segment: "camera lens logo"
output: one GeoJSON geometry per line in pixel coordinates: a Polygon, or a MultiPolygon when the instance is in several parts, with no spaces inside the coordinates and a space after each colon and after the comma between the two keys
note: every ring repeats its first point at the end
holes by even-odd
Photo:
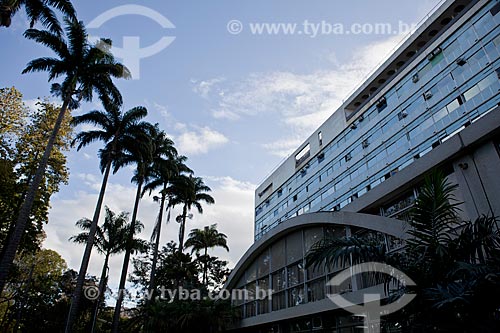
{"type": "MultiPolygon", "coordinates": [[[[417,296],[414,294],[404,294],[393,303],[385,304],[380,303],[385,298],[384,295],[371,293],[364,293],[361,299],[355,299],[348,294],[343,295],[337,294],[327,294],[328,298],[339,307],[357,316],[364,317],[365,321],[364,327],[366,333],[380,333],[380,320],[381,316],[389,315],[401,309],[411,302],[417,296]]],[[[416,286],[415,282],[409,277],[398,269],[386,264],[375,262],[367,262],[352,266],[342,271],[336,275],[329,281],[327,285],[339,288],[342,285],[356,275],[365,273],[369,274],[386,275],[390,276],[395,283],[396,279],[401,286],[416,286]]],[[[362,288],[359,292],[363,292],[362,288]]]]}
{"type": "MultiPolygon", "coordinates": [[[[113,44],[110,51],[117,57],[122,59],[124,64],[130,71],[133,79],[136,80],[140,78],[140,60],[154,55],[159,53],[169,46],[176,38],[172,36],[164,36],[152,45],[142,48],[140,46],[140,36],[123,36],[123,41],[121,49],[113,44]]],[[[115,7],[101,14],[95,18],[87,25],[87,29],[97,29],[110,20],[125,15],[137,15],[146,17],[158,23],[163,29],[174,29],[175,25],[160,13],[150,8],[144,6],[131,4],[115,7]]],[[[92,41],[97,41],[100,37],[96,36],[92,36],[88,38],[92,41]]]]}

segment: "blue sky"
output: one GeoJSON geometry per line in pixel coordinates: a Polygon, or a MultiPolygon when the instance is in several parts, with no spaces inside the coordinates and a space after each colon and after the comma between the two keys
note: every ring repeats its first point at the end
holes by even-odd
{"type": "MultiPolygon", "coordinates": [[[[340,105],[342,100],[391,50],[404,36],[396,34],[319,34],[314,37],[304,34],[251,34],[250,23],[287,23],[300,25],[304,22],[338,24],[390,23],[395,27],[401,22],[409,24],[420,22],[439,1],[363,0],[342,1],[320,0],[313,1],[267,0],[239,1],[222,0],[204,1],[93,1],[74,1],[80,19],[87,23],[106,11],[124,5],[135,4],[145,6],[159,13],[175,25],[174,29],[165,29],[149,18],[137,15],[120,16],[110,20],[97,29],[89,29],[90,34],[113,39],[115,46],[121,47],[124,36],[139,36],[141,48],[151,45],[164,36],[171,36],[176,38],[165,50],[140,61],[140,79],[116,82],[124,97],[124,109],[144,104],[149,110],[148,121],[159,123],[174,140],[181,153],[188,156],[190,165],[212,188],[217,205],[205,208],[205,215],[195,215],[188,229],[218,222],[220,230],[228,235],[231,252],[215,251],[234,265],[253,241],[253,190],[277,164],[293,150],[340,105]],[[235,36],[227,31],[227,23],[235,19],[242,23],[243,31],[235,36]]],[[[69,243],[67,239],[79,230],[73,225],[79,218],[92,216],[101,178],[98,168],[97,144],[79,152],[69,151],[70,184],[53,197],[45,245],[60,252],[71,267],[78,270],[83,247],[69,243]]],[[[28,24],[21,12],[13,21],[11,30],[0,29],[2,70],[0,76],[0,87],[14,86],[21,91],[27,104],[33,105],[36,98],[50,96],[46,74],[20,75],[21,71],[31,59],[50,54],[47,49],[21,37],[28,24]]],[[[130,183],[131,169],[126,169],[111,177],[105,201],[115,211],[132,210],[134,189],[130,183]]],[[[139,218],[146,225],[142,237],[148,239],[157,213],[157,205],[146,197],[140,207],[139,218]]],[[[112,260],[110,286],[117,287],[122,258],[117,256],[112,260]]],[[[163,230],[162,241],[177,239],[177,224],[173,222],[163,230]]],[[[95,252],[88,273],[98,275],[103,260],[95,252]]],[[[97,102],[83,105],[75,114],[101,107],[97,102]]]]}

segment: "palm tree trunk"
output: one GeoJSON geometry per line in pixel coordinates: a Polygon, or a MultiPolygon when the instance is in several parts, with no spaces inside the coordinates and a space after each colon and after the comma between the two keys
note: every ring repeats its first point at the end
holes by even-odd
{"type": "Polygon", "coordinates": [[[185,205],[184,204],[183,209],[182,219],[179,232],[179,250],[182,254],[184,246],[185,227],[187,215],[187,206],[185,205]]]}
{"type": "Polygon", "coordinates": [[[32,207],[40,185],[44,176],[50,155],[68,107],[69,102],[65,100],[61,108],[57,119],[48,141],[47,146],[38,167],[33,181],[30,186],[20,210],[16,223],[14,231],[4,246],[3,254],[0,263],[0,293],[3,291],[7,278],[9,272],[28,222],[32,207]]]}
{"type": "Polygon", "coordinates": [[[136,195],[130,228],[130,231],[128,237],[127,246],[124,259],[118,292],[118,298],[115,307],[113,319],[112,329],[111,333],[118,333],[121,308],[122,303],[124,298],[125,286],[130,258],[133,239],[139,203],[141,195],[142,184],[142,180],[138,183],[136,195]]]}
{"type": "Polygon", "coordinates": [[[158,256],[160,238],[163,215],[164,204],[167,196],[163,193],[165,190],[165,185],[162,194],[160,206],[160,210],[157,223],[158,223],[154,249],[152,265],[150,278],[149,293],[151,295],[151,299],[154,299],[155,281],[156,267],[158,256]]]}
{"type": "Polygon", "coordinates": [[[91,225],[89,230],[89,234],[81,264],[77,281],[70,308],[65,330],[65,333],[72,333],[72,327],[78,315],[78,310],[83,289],[83,287],[93,245],[96,231],[105,193],[111,167],[111,161],[108,161],[104,174],[99,195],[91,225]]]}
{"type": "Polygon", "coordinates": [[[205,247],[204,251],[204,255],[203,272],[203,285],[206,285],[207,279],[207,264],[208,260],[207,255],[208,249],[209,248],[205,247]]]}
{"type": "Polygon", "coordinates": [[[94,333],[95,331],[95,325],[97,320],[99,309],[101,304],[104,300],[104,292],[105,294],[107,275],[108,265],[110,253],[108,252],[105,257],[105,261],[104,262],[100,280],[99,283],[99,292],[98,294],[99,296],[96,302],[92,319],[92,327],[91,332],[94,333]]]}

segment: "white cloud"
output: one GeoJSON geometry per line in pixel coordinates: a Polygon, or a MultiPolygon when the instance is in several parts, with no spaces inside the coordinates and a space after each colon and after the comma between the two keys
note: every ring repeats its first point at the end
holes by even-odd
{"type": "MultiPolygon", "coordinates": [[[[212,189],[211,194],[216,201],[216,205],[203,205],[205,212],[201,215],[194,212],[194,218],[188,221],[187,233],[194,228],[202,228],[207,225],[217,223],[219,231],[225,233],[228,237],[229,253],[222,249],[213,250],[212,254],[229,261],[230,267],[234,267],[239,259],[253,242],[253,202],[255,185],[228,177],[216,177],[204,176],[205,181],[212,189]]],[[[82,217],[92,218],[94,211],[100,185],[101,177],[88,174],[77,174],[77,178],[84,179],[88,189],[76,192],[70,198],[59,196],[53,198],[49,218],[49,223],[45,227],[47,237],[43,247],[55,250],[61,254],[67,262],[69,267],[78,271],[85,246],[69,243],[68,238],[82,231],[73,224],[82,217]]],[[[107,188],[104,204],[109,206],[114,212],[126,211],[131,212],[135,194],[135,188],[131,185],[125,186],[110,182],[107,188]]],[[[146,195],[139,206],[138,219],[146,226],[141,234],[141,238],[148,240],[158,213],[158,204],[146,195]]],[[[113,256],[110,262],[110,288],[117,289],[123,260],[123,254],[113,256]]],[[[171,240],[178,240],[178,225],[173,218],[169,224],[163,225],[161,243],[163,246],[171,240]]],[[[102,267],[103,259],[94,249],[87,274],[99,276],[102,267]]],[[[172,217],[177,215],[179,211],[173,211],[172,217]]],[[[104,208],[101,214],[101,222],[104,217],[104,208]]],[[[130,264],[129,274],[133,269],[130,264]]]]}
{"type": "MultiPolygon", "coordinates": [[[[211,93],[214,86],[216,87],[216,85],[225,81],[225,79],[221,77],[217,77],[219,78],[215,78],[208,80],[203,80],[199,81],[194,79],[190,81],[194,84],[193,90],[197,93],[204,98],[208,98],[209,94],[211,93]]],[[[223,92],[219,90],[218,92],[219,94],[223,94],[223,92]]]]}
{"type": "Polygon", "coordinates": [[[278,140],[273,142],[262,144],[262,147],[267,150],[271,154],[283,158],[288,156],[302,143],[302,139],[300,138],[291,139],[287,138],[287,139],[278,140]]]}
{"type": "MultiPolygon", "coordinates": [[[[153,102],[152,105],[153,109],[157,112],[167,121],[171,120],[171,116],[168,110],[168,107],[164,105],[158,104],[160,103],[153,102]]],[[[147,102],[146,100],[146,104],[150,104],[147,102]]]]}
{"type": "Polygon", "coordinates": [[[240,118],[276,114],[284,126],[294,133],[295,138],[286,142],[280,140],[273,143],[267,143],[263,146],[272,154],[282,156],[294,149],[315,129],[323,122],[342,104],[342,100],[361,82],[371,70],[389,55],[389,51],[401,40],[402,36],[396,36],[381,42],[368,45],[353,52],[351,61],[342,65],[337,62],[335,54],[331,56],[333,69],[316,71],[308,74],[297,74],[289,72],[277,72],[255,73],[238,82],[231,82],[215,79],[201,82],[211,82],[202,86],[207,89],[201,89],[202,84],[198,83],[194,90],[212,102],[212,116],[217,119],[236,120],[240,118]]]}
{"type": "Polygon", "coordinates": [[[184,126],[179,127],[185,131],[174,138],[180,153],[194,155],[207,153],[210,150],[221,146],[229,142],[229,139],[223,134],[206,126],[204,127],[193,127],[191,130],[184,126]]]}

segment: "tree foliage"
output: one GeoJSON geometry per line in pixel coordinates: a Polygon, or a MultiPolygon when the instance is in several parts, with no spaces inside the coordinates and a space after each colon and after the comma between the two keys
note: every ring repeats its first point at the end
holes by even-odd
{"type": "MultiPolygon", "coordinates": [[[[58,115],[58,107],[46,100],[37,102],[35,110],[31,110],[23,103],[21,93],[14,88],[0,89],[1,121],[1,128],[0,137],[4,154],[0,160],[0,228],[0,237],[2,248],[5,243],[8,233],[12,230],[22,202],[37,168],[39,160],[45,149],[50,131],[54,124],[58,115]],[[4,126],[3,121],[10,124],[4,126]]],[[[71,116],[67,115],[64,120],[49,159],[49,163],[41,182],[27,229],[21,241],[21,251],[26,250],[33,251],[39,248],[43,236],[43,225],[48,223],[48,213],[50,206],[50,199],[53,194],[58,192],[61,184],[67,184],[69,173],[66,165],[67,161],[65,154],[69,148],[70,142],[72,137],[71,116]]]]}

